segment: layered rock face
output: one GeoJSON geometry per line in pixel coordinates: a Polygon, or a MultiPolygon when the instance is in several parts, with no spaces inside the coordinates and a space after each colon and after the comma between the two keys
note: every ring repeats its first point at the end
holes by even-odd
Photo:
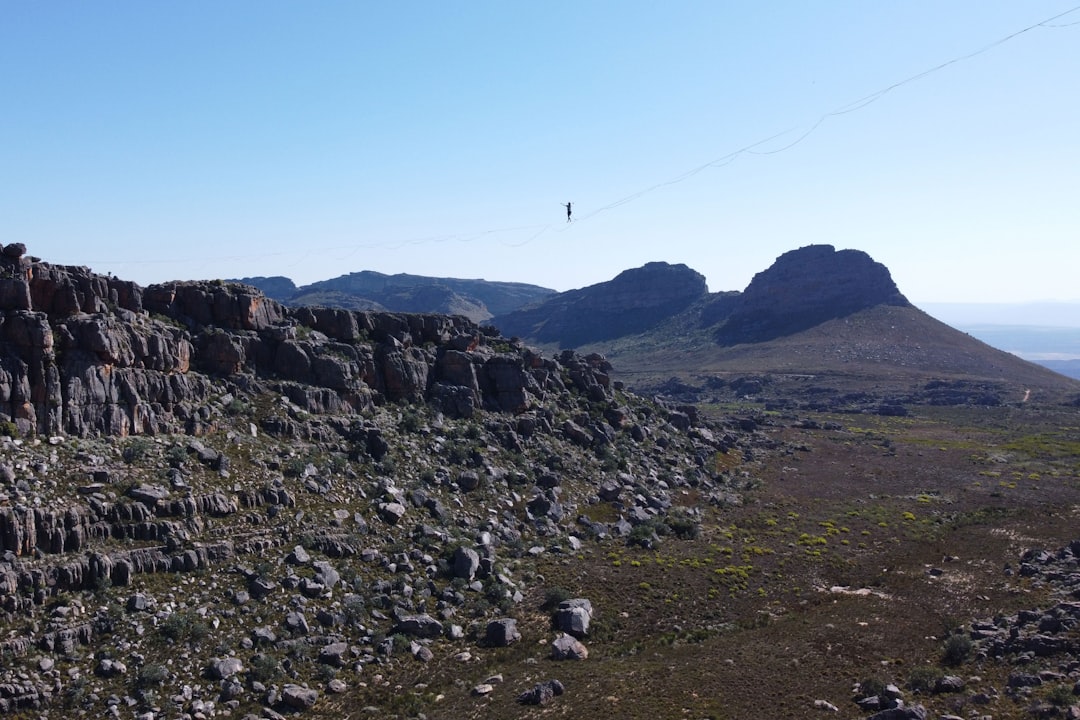
{"type": "Polygon", "coordinates": [[[491,321],[505,334],[522,336],[541,343],[558,343],[564,347],[573,347],[641,332],[680,312],[708,294],[705,276],[681,264],[674,265],[655,261],[640,268],[624,271],[610,281],[561,294],[543,304],[495,318],[491,321]]]}
{"type": "MultiPolygon", "coordinates": [[[[12,422],[19,434],[114,435],[173,433],[203,434],[213,428],[207,401],[237,389],[278,391],[304,411],[335,414],[358,412],[384,401],[433,401],[453,416],[469,415],[477,408],[516,412],[527,407],[531,397],[561,384],[558,362],[531,355],[461,317],[363,312],[318,308],[287,308],[248,286],[218,282],[177,282],[146,287],[96,274],[84,267],[56,266],[25,255],[25,247],[13,243],[0,253],[0,422],[12,422]]],[[[601,367],[590,382],[605,386],[606,374],[601,367]]],[[[568,357],[569,364],[585,362],[568,357]]]]}
{"type": "Polygon", "coordinates": [[[762,342],[808,329],[831,319],[843,317],[877,305],[908,306],[908,302],[896,287],[887,268],[862,251],[852,250],[836,251],[831,245],[811,245],[784,254],[768,269],[756,275],[735,303],[726,321],[718,330],[717,339],[722,344],[762,342]]]}

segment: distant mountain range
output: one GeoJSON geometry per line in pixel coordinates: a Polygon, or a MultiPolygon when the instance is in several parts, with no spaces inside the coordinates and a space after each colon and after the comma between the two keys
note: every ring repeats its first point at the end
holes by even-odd
{"type": "Polygon", "coordinates": [[[939,321],[911,305],[895,285],[887,268],[859,250],[836,250],[830,245],[811,245],[784,254],[740,292],[708,292],[704,277],[689,267],[657,262],[624,272],[609,281],[564,293],[524,284],[360,272],[298,288],[286,278],[245,278],[240,280],[289,305],[321,305],[358,309],[459,314],[496,326],[505,335],[548,349],[572,348],[605,354],[615,364],[616,375],[639,390],[681,391],[688,399],[739,394],[746,389],[726,387],[725,379],[754,373],[771,378],[760,388],[779,377],[808,377],[809,393],[836,398],[852,392],[870,392],[876,399],[892,394],[898,402],[930,384],[940,393],[943,386],[993,402],[1026,397],[1029,390],[1048,393],[1074,391],[1079,387],[1066,378],[978,340],[939,321]]]}
{"type": "Polygon", "coordinates": [[[553,296],[556,291],[529,284],[467,279],[441,278],[402,274],[388,275],[371,271],[361,271],[299,287],[286,277],[250,277],[230,280],[256,287],[269,297],[289,306],[320,306],[359,310],[462,315],[478,323],[484,322],[496,315],[506,313],[553,296]]]}

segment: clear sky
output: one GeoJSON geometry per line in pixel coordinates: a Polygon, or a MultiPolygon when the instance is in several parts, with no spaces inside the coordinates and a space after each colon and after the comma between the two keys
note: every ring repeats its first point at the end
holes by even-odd
{"type": "Polygon", "coordinates": [[[139,282],[282,274],[301,284],[360,270],[522,282],[563,290],[594,284],[650,261],[684,263],[706,275],[711,290],[741,290],[782,253],[813,242],[863,250],[890,268],[901,291],[915,302],[1014,302],[1080,299],[1080,0],[689,1],[445,2],[122,1],[83,2],[0,2],[0,243],[25,242],[30,253],[54,263],[84,265],[139,282]],[[565,223],[565,202],[573,202],[575,223],[565,223]]]}

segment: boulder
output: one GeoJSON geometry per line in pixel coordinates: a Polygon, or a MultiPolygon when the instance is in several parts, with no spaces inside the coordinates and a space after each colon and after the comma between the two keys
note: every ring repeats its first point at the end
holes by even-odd
{"type": "Polygon", "coordinates": [[[297,710],[303,710],[308,709],[314,706],[318,699],[318,691],[293,684],[286,684],[282,691],[282,701],[288,706],[297,710]]]}
{"type": "Polygon", "coordinates": [[[563,632],[578,638],[587,636],[593,612],[591,602],[584,598],[568,599],[560,603],[557,610],[555,619],[557,628],[563,632]]]}
{"type": "Polygon", "coordinates": [[[480,556],[474,549],[460,547],[455,551],[453,560],[454,564],[453,570],[455,578],[462,578],[471,582],[474,578],[480,566],[480,556]]]}
{"type": "Polygon", "coordinates": [[[243,671],[243,663],[239,658],[233,657],[216,659],[211,662],[208,668],[208,673],[211,679],[216,680],[225,680],[243,671]]]}
{"type": "Polygon", "coordinates": [[[414,615],[405,615],[400,618],[394,630],[410,637],[427,638],[434,638],[440,636],[443,631],[443,624],[428,614],[416,614],[414,615]]]}
{"type": "Polygon", "coordinates": [[[538,683],[531,689],[520,694],[517,699],[517,703],[529,705],[542,705],[546,704],[558,696],[562,695],[566,691],[563,685],[558,679],[554,679],[538,683]]]}
{"type": "Polygon", "coordinates": [[[319,650],[318,659],[320,663],[331,665],[335,667],[344,667],[348,662],[349,645],[345,642],[337,642],[324,646],[319,650]]]}
{"type": "Polygon", "coordinates": [[[486,628],[485,635],[485,643],[490,646],[495,647],[505,647],[521,639],[521,635],[516,626],[517,620],[510,618],[501,618],[489,622],[486,628]]]}
{"type": "Polygon", "coordinates": [[[870,716],[867,720],[925,720],[928,716],[927,710],[921,705],[912,705],[892,708],[880,711],[870,716]]]}
{"type": "Polygon", "coordinates": [[[588,651],[585,645],[572,636],[565,633],[560,633],[558,637],[552,642],[552,659],[557,660],[582,660],[588,658],[588,651]]]}

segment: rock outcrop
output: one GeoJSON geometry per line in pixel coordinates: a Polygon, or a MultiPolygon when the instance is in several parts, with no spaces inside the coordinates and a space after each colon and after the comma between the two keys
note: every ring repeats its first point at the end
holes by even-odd
{"type": "Polygon", "coordinates": [[[887,268],[860,250],[835,250],[831,245],[811,245],[786,253],[778,258],[770,268],[756,275],[731,309],[726,319],[717,332],[717,339],[722,345],[762,342],[808,329],[831,319],[843,317],[877,305],[909,306],[908,301],[898,290],[887,268]]]}
{"type": "MultiPolygon", "coordinates": [[[[209,400],[240,388],[276,390],[301,410],[317,413],[354,413],[386,401],[434,401],[452,416],[467,416],[479,408],[518,412],[528,408],[531,398],[562,386],[559,362],[521,353],[463,317],[365,312],[323,308],[288,308],[248,286],[218,282],[175,282],[146,287],[96,274],[85,268],[49,265],[14,248],[0,257],[0,342],[0,421],[12,422],[20,434],[89,436],[208,432],[215,424],[209,400]]],[[[607,382],[588,379],[575,372],[582,382],[602,388],[607,382]]],[[[289,428],[277,425],[266,429],[287,433],[289,428]]]]}

